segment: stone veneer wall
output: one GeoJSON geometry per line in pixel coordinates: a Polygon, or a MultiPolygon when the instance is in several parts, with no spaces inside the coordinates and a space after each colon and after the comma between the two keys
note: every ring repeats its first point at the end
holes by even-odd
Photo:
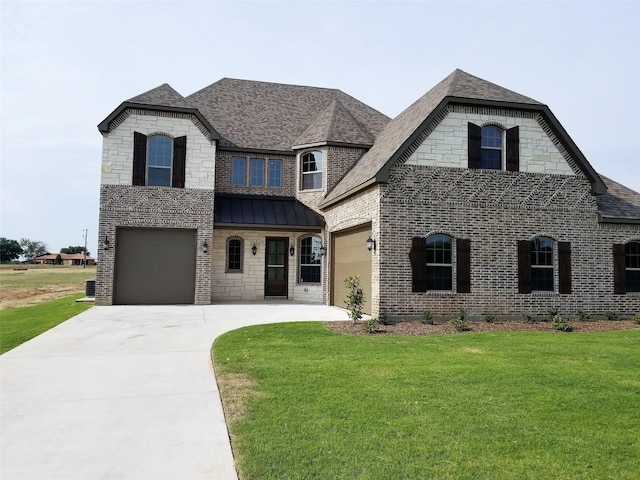
{"type": "MultiPolygon", "coordinates": [[[[326,221],[327,241],[327,259],[324,267],[328,268],[331,264],[333,252],[330,248],[332,244],[331,239],[333,234],[350,228],[371,223],[372,236],[377,242],[377,250],[372,253],[372,284],[371,301],[372,315],[377,316],[380,308],[381,288],[381,282],[380,269],[381,265],[380,246],[381,242],[380,201],[381,185],[375,185],[364,191],[358,193],[346,200],[326,208],[323,212],[326,221]]],[[[330,303],[331,279],[324,273],[328,281],[324,283],[324,303],[330,303]]]]}
{"type": "MultiPolygon", "coordinates": [[[[388,184],[383,187],[378,251],[380,258],[380,308],[392,316],[415,317],[426,309],[437,315],[451,315],[461,308],[476,317],[490,311],[503,315],[520,317],[523,311],[545,316],[548,306],[558,306],[564,315],[574,315],[577,309],[583,309],[594,315],[601,315],[609,309],[616,309],[622,314],[633,314],[640,311],[640,294],[613,295],[613,244],[640,238],[640,225],[610,225],[598,223],[595,199],[590,194],[590,183],[581,175],[546,175],[542,174],[458,169],[399,164],[392,168],[388,184]],[[444,233],[456,238],[466,238],[471,240],[471,293],[441,292],[412,293],[410,254],[412,236],[425,237],[432,233],[444,233]],[[541,236],[551,237],[556,241],[571,242],[572,256],[572,294],[544,293],[518,294],[518,274],[517,241],[541,236]]],[[[558,285],[557,250],[555,256],[555,277],[556,293],[558,285]]],[[[455,257],[453,270],[455,291],[455,257]]]]}
{"type": "MultiPolygon", "coordinates": [[[[266,237],[285,237],[289,239],[289,246],[293,245],[295,249],[295,255],[290,257],[287,251],[288,265],[288,300],[313,303],[322,303],[322,284],[309,284],[297,282],[298,273],[299,240],[312,234],[306,232],[227,229],[218,228],[213,231],[213,238],[211,251],[212,265],[211,288],[211,297],[213,301],[257,301],[264,300],[265,264],[265,249],[266,237]],[[240,237],[243,241],[242,272],[226,272],[226,242],[228,237],[240,237]],[[254,257],[251,249],[255,242],[258,251],[254,257]]],[[[321,280],[325,278],[326,256],[323,261],[321,280]]],[[[323,236],[319,232],[311,235],[323,236]]]]}
{"type": "MultiPolygon", "coordinates": [[[[214,203],[213,190],[179,188],[127,186],[120,185],[102,185],[100,191],[99,239],[110,238],[111,249],[105,250],[100,245],[100,254],[97,272],[96,293],[96,305],[110,305],[113,301],[113,288],[116,242],[116,228],[121,227],[166,228],[197,229],[197,246],[203,245],[204,241],[211,243],[213,231],[213,207],[214,203]]],[[[200,247],[197,252],[195,304],[209,304],[211,300],[211,253],[203,253],[200,247]]]]}
{"type": "Polygon", "coordinates": [[[217,192],[224,193],[243,194],[260,195],[295,196],[296,186],[296,157],[292,155],[290,156],[274,154],[250,153],[243,152],[223,151],[218,150],[216,158],[216,171],[215,188],[217,192]],[[231,159],[236,156],[246,158],[247,164],[246,174],[246,186],[233,186],[231,183],[231,159]],[[265,160],[265,167],[264,176],[265,186],[261,187],[249,186],[250,162],[250,158],[260,158],[265,160]],[[270,159],[282,160],[282,187],[268,187],[268,163],[270,159]]]}
{"type": "Polygon", "coordinates": [[[102,164],[101,169],[101,184],[126,185],[132,185],[133,173],[133,146],[134,132],[139,132],[147,135],[160,134],[167,135],[173,138],[187,135],[185,182],[185,187],[195,189],[213,189],[215,177],[215,166],[216,150],[215,143],[203,133],[203,127],[193,115],[174,113],[137,110],[130,110],[124,112],[111,126],[111,130],[103,136],[102,164]]]}

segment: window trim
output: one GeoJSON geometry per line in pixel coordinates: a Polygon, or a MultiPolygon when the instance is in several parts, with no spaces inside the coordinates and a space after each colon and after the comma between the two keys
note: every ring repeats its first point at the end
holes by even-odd
{"type": "Polygon", "coordinates": [[[249,159],[249,186],[254,187],[264,187],[265,183],[265,159],[258,157],[253,157],[249,159]],[[260,171],[260,183],[254,183],[254,173],[260,171]],[[258,165],[262,167],[258,169],[253,167],[258,165]]]}
{"type": "Polygon", "coordinates": [[[640,240],[632,240],[624,243],[625,263],[625,267],[624,271],[625,275],[625,292],[635,294],[640,293],[640,285],[637,290],[635,289],[631,290],[630,285],[629,272],[640,272],[640,240]],[[629,267],[629,259],[633,257],[637,257],[638,267],[629,267]],[[636,245],[637,252],[629,252],[631,245],[636,245]]]}
{"type": "Polygon", "coordinates": [[[268,159],[267,164],[267,187],[272,188],[282,188],[282,175],[283,163],[282,159],[268,159]],[[279,165],[279,171],[277,179],[278,181],[276,186],[272,182],[272,162],[279,165]]]}
{"type": "Polygon", "coordinates": [[[555,282],[557,251],[556,241],[550,237],[541,235],[535,237],[530,240],[530,257],[529,264],[532,272],[530,288],[532,293],[548,293],[556,291],[555,282]],[[538,289],[534,288],[533,271],[536,269],[541,270],[543,269],[551,271],[551,289],[538,289]],[[538,250],[534,249],[534,245],[538,244],[542,240],[548,240],[551,245],[551,257],[550,264],[537,264],[533,262],[533,257],[535,253],[537,258],[542,254],[549,253],[539,249],[538,250]]]}
{"type": "Polygon", "coordinates": [[[244,261],[244,240],[241,236],[233,235],[228,237],[227,237],[225,245],[225,273],[243,273],[244,261]],[[230,268],[230,256],[231,242],[239,241],[239,268],[235,269],[230,268]]]}
{"type": "Polygon", "coordinates": [[[312,150],[304,152],[300,156],[300,186],[299,190],[304,191],[321,190],[323,187],[324,179],[323,178],[324,174],[323,170],[325,161],[324,154],[321,150],[312,150]],[[316,170],[311,171],[304,171],[305,165],[305,158],[310,155],[314,154],[315,153],[320,154],[320,170],[317,169],[317,161],[316,164],[316,170]],[[314,178],[313,175],[319,175],[320,181],[318,186],[309,187],[305,188],[305,176],[314,178]]]}
{"type": "Polygon", "coordinates": [[[318,235],[306,235],[299,238],[297,242],[297,247],[298,253],[297,257],[298,267],[297,282],[298,284],[313,285],[322,285],[322,256],[319,251],[319,250],[322,245],[322,238],[318,235]],[[303,254],[307,255],[303,248],[303,242],[310,239],[311,239],[311,254],[313,254],[313,239],[317,239],[319,243],[318,250],[318,259],[317,263],[303,263],[303,254]],[[317,267],[319,280],[317,281],[304,281],[302,278],[302,267],[317,267]]]}
{"type": "Polygon", "coordinates": [[[174,163],[174,139],[166,134],[158,133],[147,136],[147,146],[145,176],[145,186],[168,187],[172,186],[174,163]],[[151,164],[151,159],[153,154],[151,144],[154,139],[164,139],[168,140],[169,146],[169,166],[160,166],[151,164]],[[159,184],[151,185],[149,182],[149,173],[152,168],[155,169],[169,170],[168,184],[159,184]]]}
{"type": "MultiPolygon", "coordinates": [[[[454,284],[453,272],[454,260],[454,249],[455,238],[447,234],[441,233],[433,233],[425,237],[426,260],[425,265],[427,269],[426,282],[427,280],[427,292],[449,292],[454,290],[453,286],[454,284]],[[431,237],[447,237],[449,246],[450,263],[429,262],[429,251],[430,253],[429,240],[431,237]],[[429,267],[449,268],[449,277],[450,283],[449,288],[429,288],[429,267]]],[[[435,247],[433,248],[434,256],[436,253],[435,247]]],[[[433,241],[437,241],[435,238],[433,241]]],[[[444,248],[443,252],[446,252],[444,248]]]]}

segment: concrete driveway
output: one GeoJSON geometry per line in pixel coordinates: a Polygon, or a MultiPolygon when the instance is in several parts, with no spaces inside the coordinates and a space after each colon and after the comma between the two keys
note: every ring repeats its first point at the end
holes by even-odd
{"type": "Polygon", "coordinates": [[[217,335],[243,326],[266,323],[315,320],[346,320],[346,311],[333,307],[284,303],[255,304],[223,304],[207,306],[128,306],[94,307],[0,357],[0,476],[3,480],[92,479],[97,480],[134,479],[237,480],[227,429],[210,358],[210,348],[217,335]]]}

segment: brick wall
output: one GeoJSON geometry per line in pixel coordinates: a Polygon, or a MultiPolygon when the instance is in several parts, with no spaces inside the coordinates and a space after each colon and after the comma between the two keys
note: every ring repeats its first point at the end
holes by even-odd
{"type": "MultiPolygon", "coordinates": [[[[197,246],[203,245],[204,241],[211,243],[213,231],[213,190],[168,188],[164,187],[148,187],[117,185],[102,185],[100,191],[99,239],[110,238],[111,248],[105,251],[101,246],[96,280],[96,305],[110,305],[113,301],[114,257],[117,247],[115,240],[117,227],[172,228],[197,229],[197,246]]],[[[211,300],[211,253],[203,253],[198,247],[196,262],[195,304],[209,304],[211,300]]]]}

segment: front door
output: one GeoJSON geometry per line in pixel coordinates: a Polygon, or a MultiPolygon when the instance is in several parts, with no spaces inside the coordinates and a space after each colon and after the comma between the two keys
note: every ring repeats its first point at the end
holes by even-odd
{"type": "Polygon", "coordinates": [[[288,238],[279,238],[267,237],[266,242],[265,275],[265,297],[288,297],[288,266],[287,262],[288,238]]]}

